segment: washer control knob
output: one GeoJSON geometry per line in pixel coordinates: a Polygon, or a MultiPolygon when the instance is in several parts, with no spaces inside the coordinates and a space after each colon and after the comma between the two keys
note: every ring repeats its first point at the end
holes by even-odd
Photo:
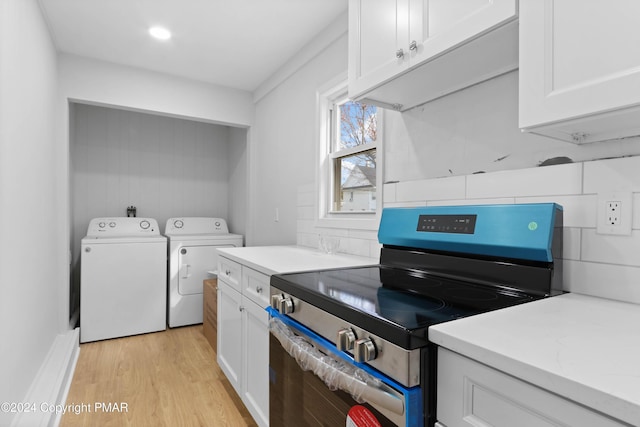
{"type": "Polygon", "coordinates": [[[146,220],[142,220],[140,223],[140,227],[144,230],[147,230],[150,226],[150,222],[146,220]]]}
{"type": "Polygon", "coordinates": [[[343,328],[338,331],[337,337],[337,341],[336,346],[338,350],[343,351],[353,351],[356,340],[356,336],[353,330],[349,328],[343,328]]]}
{"type": "Polygon", "coordinates": [[[174,226],[179,229],[183,227],[184,226],[184,222],[181,220],[178,220],[174,221],[174,226]]]}
{"type": "Polygon", "coordinates": [[[103,228],[107,225],[106,224],[105,222],[99,222],[99,225],[98,223],[99,228],[103,228]]]}
{"type": "Polygon", "coordinates": [[[112,221],[112,222],[109,223],[109,227],[111,228],[115,228],[116,227],[116,223],[112,221]]]}
{"type": "Polygon", "coordinates": [[[361,363],[367,362],[373,360],[377,357],[377,351],[375,346],[373,342],[370,338],[364,338],[356,341],[355,343],[354,360],[361,363]]]}
{"type": "Polygon", "coordinates": [[[216,221],[215,224],[216,227],[220,227],[221,225],[222,224],[218,221],[216,221]]]}

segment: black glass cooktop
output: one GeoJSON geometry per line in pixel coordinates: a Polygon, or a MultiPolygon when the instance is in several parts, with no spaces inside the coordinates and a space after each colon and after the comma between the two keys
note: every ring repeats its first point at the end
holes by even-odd
{"type": "Polygon", "coordinates": [[[450,279],[412,270],[382,266],[365,267],[272,275],[271,284],[281,290],[368,331],[405,348],[411,348],[426,344],[428,327],[434,324],[531,301],[538,298],[521,292],[450,279]]]}

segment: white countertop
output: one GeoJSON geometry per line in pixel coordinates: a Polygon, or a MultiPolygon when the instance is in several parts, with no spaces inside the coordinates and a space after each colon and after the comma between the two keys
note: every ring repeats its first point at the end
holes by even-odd
{"type": "Polygon", "coordinates": [[[257,246],[253,247],[219,248],[218,252],[223,256],[247,266],[264,274],[270,275],[280,273],[360,266],[379,264],[379,259],[343,254],[328,254],[314,249],[295,246],[257,246]]]}
{"type": "Polygon", "coordinates": [[[591,408],[636,426],[640,419],[640,305],[574,294],[563,295],[437,325],[429,329],[429,339],[437,344],[591,408]]]}

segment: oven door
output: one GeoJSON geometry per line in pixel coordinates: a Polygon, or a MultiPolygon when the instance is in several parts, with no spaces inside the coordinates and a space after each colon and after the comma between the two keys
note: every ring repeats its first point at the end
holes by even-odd
{"type": "Polygon", "coordinates": [[[365,427],[390,426],[411,427],[424,425],[422,402],[422,392],[419,386],[408,389],[365,365],[356,364],[350,356],[337,350],[334,345],[297,322],[268,307],[270,318],[269,368],[270,372],[270,423],[271,427],[292,426],[331,426],[365,427]]]}

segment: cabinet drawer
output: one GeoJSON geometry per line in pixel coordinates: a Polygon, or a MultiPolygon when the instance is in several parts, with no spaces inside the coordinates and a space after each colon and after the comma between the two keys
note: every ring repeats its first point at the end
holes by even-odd
{"type": "Polygon", "coordinates": [[[269,304],[269,291],[270,277],[247,267],[243,267],[242,272],[242,293],[244,295],[263,308],[267,307],[269,304]]]}
{"type": "Polygon", "coordinates": [[[541,427],[561,426],[566,427],[598,426],[603,427],[622,427],[624,424],[569,400],[453,352],[439,347],[438,353],[437,394],[437,417],[439,422],[449,427],[491,426],[498,427],[524,426],[541,427]]]}
{"type": "Polygon", "coordinates": [[[220,256],[218,260],[218,279],[223,281],[231,286],[240,293],[241,291],[241,277],[242,271],[241,264],[226,258],[220,256]]]}

